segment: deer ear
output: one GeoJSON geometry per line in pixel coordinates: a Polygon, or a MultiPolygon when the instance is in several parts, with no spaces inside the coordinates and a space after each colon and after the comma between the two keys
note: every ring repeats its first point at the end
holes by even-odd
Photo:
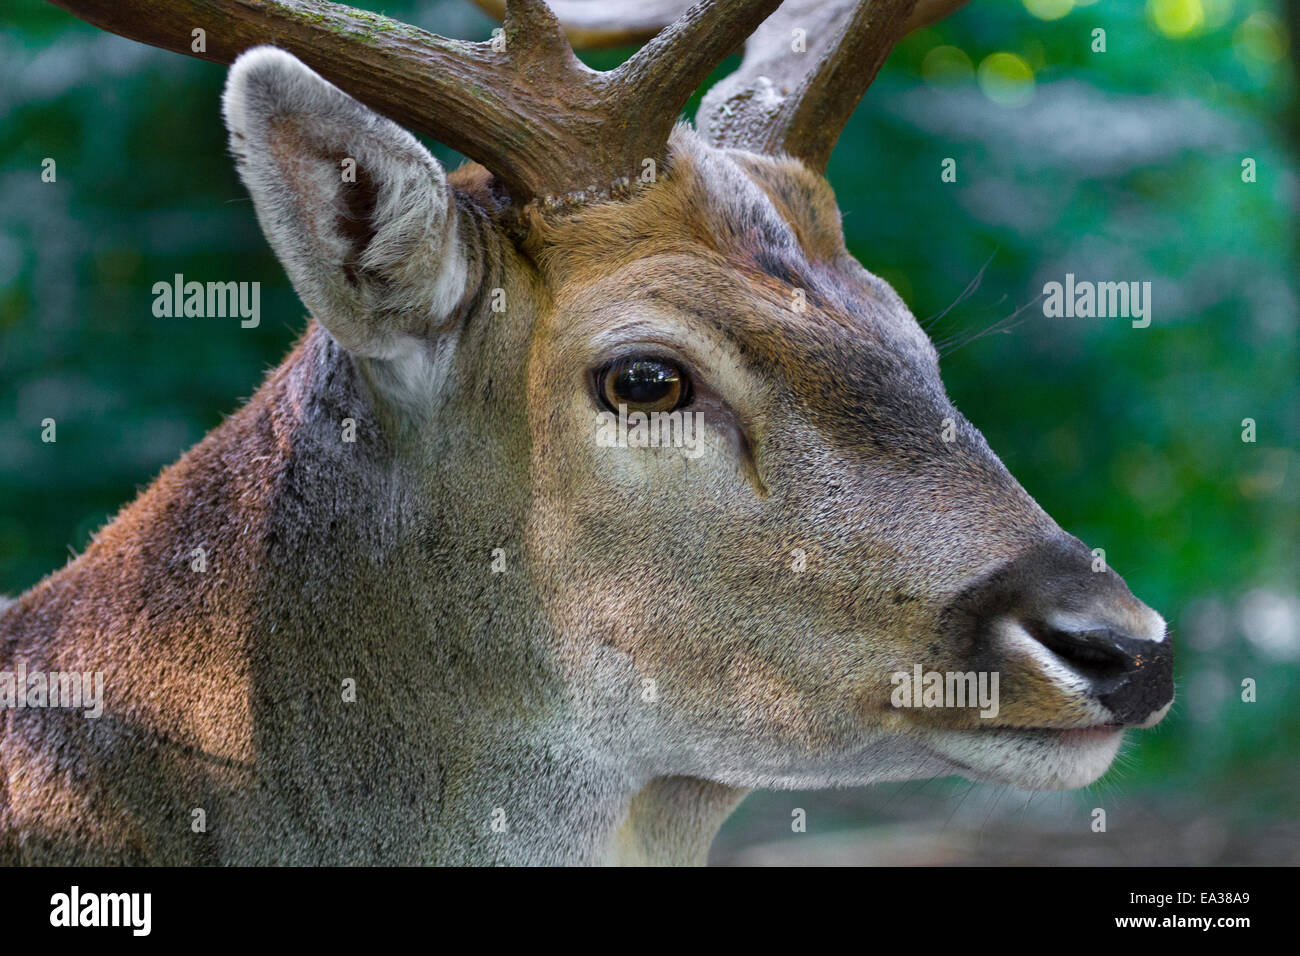
{"type": "Polygon", "coordinates": [[[272,47],[258,47],[241,54],[230,70],[223,98],[223,111],[239,173],[252,198],[261,227],[303,302],[345,349],[372,359],[394,359],[413,349],[412,337],[432,336],[452,312],[465,292],[467,265],[457,237],[457,218],[443,169],[412,135],[342,92],[288,53],[272,47]]]}

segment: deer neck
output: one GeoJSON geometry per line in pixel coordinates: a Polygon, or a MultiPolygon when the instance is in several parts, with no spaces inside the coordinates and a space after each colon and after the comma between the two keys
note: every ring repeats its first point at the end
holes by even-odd
{"type": "Polygon", "coordinates": [[[618,865],[704,865],[707,861],[708,850],[723,822],[750,791],[692,777],[670,776],[653,778],[631,798],[626,816],[608,844],[606,862],[618,865]]]}
{"type": "MultiPolygon", "coordinates": [[[[425,471],[410,464],[367,403],[363,369],[315,328],[250,403],[167,471],[101,533],[83,556],[26,595],[3,619],[32,663],[70,659],[106,675],[106,715],[124,739],[122,755],[137,746],[165,756],[157,781],[111,767],[99,768],[123,788],[122,806],[153,806],[176,783],[212,816],[226,862],[654,863],[703,862],[714,833],[743,793],[688,778],[648,778],[635,768],[639,758],[570,705],[571,692],[550,657],[555,640],[521,566],[511,513],[526,507],[504,462],[485,462],[474,485],[451,480],[431,496],[425,471]],[[506,573],[490,571],[494,546],[507,553],[506,573]]],[[[158,845],[166,862],[183,861],[191,849],[158,845]]],[[[173,820],[158,820],[159,832],[174,831],[173,820]]]]}

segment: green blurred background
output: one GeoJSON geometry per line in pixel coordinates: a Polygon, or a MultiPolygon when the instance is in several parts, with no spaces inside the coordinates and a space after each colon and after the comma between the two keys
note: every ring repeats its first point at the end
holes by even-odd
{"type": "MultiPolygon", "coordinates": [[[[984,268],[979,286],[929,327],[934,338],[958,344],[1025,309],[1010,331],[984,335],[944,354],[948,391],[1028,490],[1063,527],[1105,552],[1135,592],[1167,616],[1179,646],[1176,710],[1162,726],[1129,743],[1118,765],[1091,789],[1049,796],[947,780],[831,792],[754,794],[727,824],[712,851],[716,863],[801,862],[1300,863],[1300,497],[1295,214],[1298,201],[1297,7],[1233,0],[975,0],[967,9],[901,43],[843,135],[830,167],[852,252],[894,285],[919,318],[943,314],[984,268]],[[1122,319],[1046,319],[1035,301],[1045,284],[1070,272],[1080,279],[1151,281],[1153,323],[1143,330],[1122,319]],[[1091,832],[1094,807],[1107,810],[1107,832],[1091,832]],[[956,159],[957,183],[940,182],[944,159],[956,159]],[[807,833],[791,832],[793,809],[807,811],[807,833]],[[1242,679],[1257,681],[1257,702],[1241,701],[1242,679]],[[1256,421],[1257,441],[1242,442],[1242,419],[1256,421]],[[1254,160],[1256,182],[1242,181],[1245,158],[1254,160]]],[[[247,397],[304,326],[304,312],[260,233],[227,154],[218,101],[225,69],[104,34],[37,0],[9,0],[0,14],[0,591],[16,594],[65,561],[133,494],[247,397]],[[152,284],[179,272],[196,279],[262,282],[262,326],[246,331],[237,320],[154,318],[152,284]],[[57,420],[58,443],[41,443],[42,419],[57,420]],[[43,159],[56,160],[57,181],[42,182],[43,159]]],[[[484,40],[493,24],[465,0],[360,4],[449,36],[484,40]]],[[[583,55],[601,69],[616,64],[628,50],[583,55]]],[[[430,143],[445,165],[459,157],[430,143]]]]}

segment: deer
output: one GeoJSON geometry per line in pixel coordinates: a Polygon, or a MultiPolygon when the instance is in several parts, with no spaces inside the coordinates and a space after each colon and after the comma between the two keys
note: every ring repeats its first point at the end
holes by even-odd
{"type": "Polygon", "coordinates": [[[897,40],[961,6],[960,0],[709,0],[634,4],[484,0],[504,21],[491,40],[466,43],[321,0],[54,1],[94,26],[152,45],[231,65],[221,104],[234,161],[265,236],[311,316],[304,335],[254,395],[123,508],[76,558],[10,603],[0,616],[0,671],[102,673],[102,715],[48,706],[0,710],[0,862],[12,864],[702,865],[723,822],[751,790],[848,787],[950,776],[1040,791],[1085,787],[1107,771],[1128,731],[1155,726],[1173,705],[1172,643],[1163,618],[1035,502],[946,395],[935,349],[899,295],[848,253],[825,167],[838,136],[897,40]],[[893,674],[996,674],[996,715],[966,706],[899,706],[893,674]],[[598,445],[600,415],[699,414],[698,448],[598,445]],[[574,46],[644,42],[622,65],[604,72],[583,65],[574,46]],[[693,124],[679,117],[692,92],[735,50],[740,66],[708,90],[693,124]],[[431,137],[468,157],[448,173],[408,129],[431,137]]]}

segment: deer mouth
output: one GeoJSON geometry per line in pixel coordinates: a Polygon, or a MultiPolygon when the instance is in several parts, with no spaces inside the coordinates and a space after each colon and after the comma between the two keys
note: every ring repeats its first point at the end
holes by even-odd
{"type": "Polygon", "coordinates": [[[1079,727],[1053,727],[1047,726],[1025,727],[991,727],[987,730],[995,731],[1036,734],[1055,738],[1064,743],[1086,743],[1105,738],[1111,734],[1120,733],[1125,729],[1125,725],[1111,722],[1079,727]]]}
{"type": "Polygon", "coordinates": [[[1076,743],[1083,744],[1104,739],[1111,735],[1122,733],[1124,729],[1122,724],[1109,723],[1094,726],[1061,730],[1049,728],[1043,728],[1044,732],[1057,735],[1058,739],[1067,744],[1076,743]]]}
{"type": "Polygon", "coordinates": [[[1005,784],[1025,789],[1050,791],[1072,789],[1089,785],[1105,773],[1118,753],[1126,726],[1115,723],[1100,723],[1079,727],[990,727],[978,730],[940,732],[930,737],[929,746],[935,755],[952,765],[960,775],[972,780],[1005,784]]]}

